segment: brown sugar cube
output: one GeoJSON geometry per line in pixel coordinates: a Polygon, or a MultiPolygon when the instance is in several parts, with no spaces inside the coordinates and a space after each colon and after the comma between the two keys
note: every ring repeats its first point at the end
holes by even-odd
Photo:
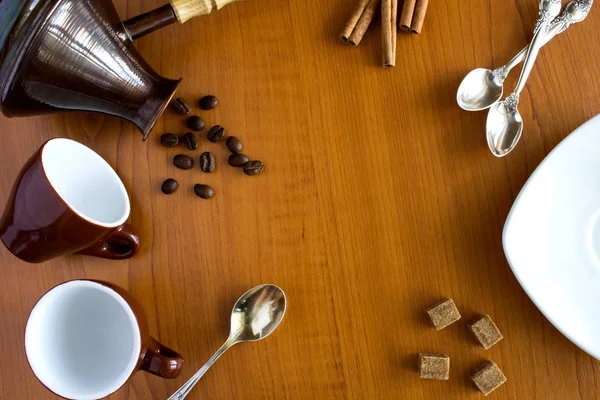
{"type": "Polygon", "coordinates": [[[427,309],[426,311],[429,317],[434,328],[438,331],[459,320],[461,316],[452,299],[444,299],[439,303],[427,309]]]}
{"type": "Polygon", "coordinates": [[[486,349],[488,349],[498,342],[503,339],[503,335],[500,332],[495,324],[492,320],[488,315],[482,315],[468,325],[469,329],[480,344],[486,349]]]}
{"type": "Polygon", "coordinates": [[[478,368],[471,373],[471,378],[481,392],[486,396],[505,383],[508,380],[495,363],[491,361],[485,361],[477,367],[478,368]]]}
{"type": "Polygon", "coordinates": [[[448,380],[449,378],[450,359],[447,355],[431,354],[419,353],[419,372],[420,378],[425,379],[448,380]]]}

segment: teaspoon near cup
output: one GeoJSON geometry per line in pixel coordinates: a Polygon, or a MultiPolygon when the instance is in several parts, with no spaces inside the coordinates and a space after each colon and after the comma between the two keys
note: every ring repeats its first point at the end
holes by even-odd
{"type": "Polygon", "coordinates": [[[260,285],[250,290],[240,297],[233,308],[231,316],[231,325],[229,338],[207,363],[178,390],[167,400],[180,400],[184,399],[207,371],[218,359],[224,353],[235,344],[261,340],[270,335],[280,325],[286,310],[286,296],[282,289],[274,285],[260,285]]]}
{"type": "Polygon", "coordinates": [[[523,68],[515,89],[504,101],[494,104],[489,111],[486,124],[486,135],[489,148],[496,157],[503,157],[513,150],[522,135],[523,129],[523,120],[518,110],[519,98],[521,92],[525,86],[526,82],[529,77],[540,49],[545,31],[550,20],[560,13],[561,4],[560,0],[542,0],[540,7],[540,15],[533,38],[527,53],[523,68]]]}
{"type": "MultiPolygon", "coordinates": [[[[457,102],[460,107],[467,111],[481,111],[489,108],[501,99],[503,92],[503,85],[504,81],[512,69],[525,59],[529,46],[527,46],[505,65],[494,70],[482,68],[478,68],[470,72],[462,81],[457,92],[457,102]]],[[[584,21],[588,15],[594,0],[574,0],[569,3],[562,14],[550,23],[547,31],[541,40],[541,46],[545,45],[557,35],[563,32],[573,24],[584,21]]]]}

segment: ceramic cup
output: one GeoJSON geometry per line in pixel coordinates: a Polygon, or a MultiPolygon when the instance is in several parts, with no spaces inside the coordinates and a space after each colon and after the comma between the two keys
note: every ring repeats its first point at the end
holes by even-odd
{"type": "Polygon", "coordinates": [[[147,319],[140,305],[124,289],[105,282],[84,280],[75,280],[56,286],[44,295],[33,308],[27,323],[25,335],[25,348],[27,357],[32,370],[41,383],[54,393],[67,399],[88,400],[103,398],[118,390],[137,370],[143,370],[164,378],[177,378],[182,371],[183,359],[179,354],[159,343],[149,336],[147,319]]]}
{"type": "Polygon", "coordinates": [[[70,253],[80,253],[110,259],[122,259],[132,257],[140,247],[140,237],[130,225],[124,224],[130,213],[130,203],[125,187],[117,174],[105,160],[91,149],[78,142],[69,139],[60,138],[50,140],[41,146],[23,168],[14,186],[0,223],[0,239],[14,255],[27,262],[41,262],[70,253]]]}

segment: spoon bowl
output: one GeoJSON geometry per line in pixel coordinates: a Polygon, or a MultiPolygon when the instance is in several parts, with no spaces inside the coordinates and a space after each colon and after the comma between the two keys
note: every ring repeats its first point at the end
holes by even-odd
{"type": "Polygon", "coordinates": [[[243,295],[237,302],[232,310],[231,323],[231,337],[235,337],[237,342],[250,342],[260,340],[270,335],[278,326],[281,322],[284,316],[286,308],[286,298],[284,292],[278,287],[274,285],[261,285],[250,290],[243,295]]]}
{"type": "Polygon", "coordinates": [[[488,145],[492,153],[497,157],[502,157],[509,153],[516,145],[520,139],[523,131],[523,121],[519,111],[509,112],[503,103],[496,103],[491,108],[486,123],[487,139],[488,145]]]}
{"type": "Polygon", "coordinates": [[[480,111],[489,108],[491,104],[498,102],[501,98],[503,93],[503,85],[494,72],[488,69],[483,68],[479,68],[472,71],[464,78],[459,87],[457,94],[457,102],[460,107],[467,111],[480,111]]]}

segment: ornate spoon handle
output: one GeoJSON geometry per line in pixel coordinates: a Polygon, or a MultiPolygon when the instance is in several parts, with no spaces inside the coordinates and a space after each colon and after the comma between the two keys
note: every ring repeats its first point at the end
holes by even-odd
{"type": "Polygon", "coordinates": [[[198,382],[215,362],[219,359],[221,355],[225,353],[229,348],[235,344],[235,338],[229,338],[223,345],[203,367],[195,374],[176,392],[172,396],[167,399],[170,400],[183,400],[191,391],[198,382]]]}
{"type": "Polygon", "coordinates": [[[516,111],[519,101],[519,97],[529,77],[535,63],[538,54],[542,46],[542,41],[547,27],[549,23],[549,17],[547,13],[540,13],[540,17],[538,20],[539,24],[536,24],[536,27],[532,41],[527,51],[525,62],[515,88],[513,92],[504,100],[503,104],[507,112],[512,113],[516,111]]]}
{"type": "MultiPolygon", "coordinates": [[[[563,32],[573,24],[583,21],[588,15],[594,0],[576,0],[569,3],[563,13],[552,21],[541,41],[543,47],[546,44],[557,35],[563,32]]],[[[511,70],[517,65],[524,61],[528,50],[529,46],[526,46],[511,60],[505,65],[496,69],[492,73],[492,77],[500,83],[503,83],[511,70]]]]}

